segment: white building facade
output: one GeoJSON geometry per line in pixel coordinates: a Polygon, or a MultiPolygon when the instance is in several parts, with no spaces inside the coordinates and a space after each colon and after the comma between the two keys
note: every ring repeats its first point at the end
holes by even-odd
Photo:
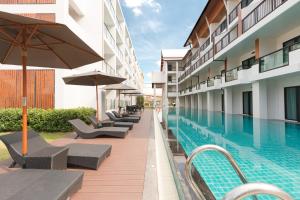
{"type": "MultiPolygon", "coordinates": [[[[144,80],[142,71],[138,64],[135,53],[119,0],[91,0],[87,1],[81,0],[49,0],[19,1],[10,1],[0,0],[0,10],[7,12],[26,15],[32,17],[56,22],[65,24],[76,34],[100,55],[105,59],[103,61],[85,66],[72,70],[60,70],[55,69],[54,94],[54,108],[60,108],[89,107],[95,107],[96,103],[95,91],[95,87],[65,85],[62,79],[62,77],[85,72],[97,70],[108,74],[120,76],[127,79],[125,83],[140,90],[143,88],[144,80]]],[[[112,109],[116,107],[117,95],[115,91],[103,91],[100,87],[99,96],[102,111],[108,109],[112,109]]],[[[0,71],[10,69],[10,70],[21,69],[19,66],[0,65],[0,71]]],[[[121,100],[122,104],[128,103],[131,99],[122,96],[121,100]]]]}
{"type": "Polygon", "coordinates": [[[186,109],[224,112],[230,114],[241,114],[250,115],[256,118],[284,120],[300,121],[300,20],[300,0],[244,0],[240,1],[234,0],[225,1],[211,0],[207,4],[184,46],[190,46],[190,50],[182,61],[185,69],[178,79],[180,106],[186,109]]]}

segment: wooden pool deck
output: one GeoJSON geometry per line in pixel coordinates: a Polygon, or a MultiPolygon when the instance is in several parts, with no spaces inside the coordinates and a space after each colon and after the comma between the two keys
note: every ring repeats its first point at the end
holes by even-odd
{"type": "MultiPolygon", "coordinates": [[[[135,124],[133,128],[129,133],[125,139],[109,138],[101,138],[85,140],[86,139],[79,139],[75,140],[71,138],[65,138],[57,140],[52,144],[59,145],[64,145],[70,143],[101,144],[112,144],[112,151],[110,156],[103,162],[98,170],[93,170],[71,169],[72,170],[79,170],[84,172],[83,186],[79,191],[72,196],[71,200],[121,200],[139,200],[143,198],[144,185],[148,151],[148,142],[153,130],[151,127],[152,117],[152,111],[146,110],[142,113],[142,117],[139,123],[135,124]]],[[[0,173],[11,171],[12,169],[7,168],[9,161],[5,161],[0,164],[0,173]]]]}

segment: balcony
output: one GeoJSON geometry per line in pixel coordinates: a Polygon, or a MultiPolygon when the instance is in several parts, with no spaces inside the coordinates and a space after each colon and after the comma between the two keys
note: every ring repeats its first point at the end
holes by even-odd
{"type": "Polygon", "coordinates": [[[228,23],[231,24],[238,16],[238,15],[240,8],[241,4],[240,3],[229,13],[228,18],[228,23]]]}
{"type": "Polygon", "coordinates": [[[237,25],[221,39],[216,43],[215,47],[216,53],[217,53],[223,49],[236,39],[238,36],[238,25],[237,25]]]}
{"type": "Polygon", "coordinates": [[[233,81],[238,79],[238,70],[239,68],[237,67],[235,68],[234,68],[230,70],[228,70],[225,74],[225,82],[228,82],[233,81]]]}
{"type": "Polygon", "coordinates": [[[111,45],[112,48],[115,49],[115,44],[116,44],[114,39],[107,26],[108,25],[104,25],[105,29],[104,27],[104,33],[105,37],[110,45],[111,45]]]}
{"type": "Polygon", "coordinates": [[[108,62],[103,62],[102,69],[100,70],[106,74],[116,76],[114,75],[118,75],[112,66],[107,63],[108,62]]]}
{"type": "MultiPolygon", "coordinates": [[[[283,48],[264,56],[259,59],[259,71],[260,73],[275,69],[289,65],[290,59],[290,53],[300,49],[300,43],[296,43],[296,44],[286,47],[283,48]]],[[[294,62],[292,59],[292,63],[294,62]]]]}
{"type": "Polygon", "coordinates": [[[176,97],[177,96],[177,92],[175,91],[169,91],[168,89],[168,94],[167,92],[168,97],[176,97]]]}
{"type": "Polygon", "coordinates": [[[211,79],[207,80],[207,87],[213,87],[214,85],[214,79],[211,79]]]}
{"type": "Polygon", "coordinates": [[[111,0],[105,0],[107,6],[109,11],[110,11],[110,12],[112,16],[114,20],[116,15],[116,14],[113,6],[111,0]]]}
{"type": "Polygon", "coordinates": [[[116,52],[117,50],[117,55],[122,62],[124,59],[123,53],[122,52],[118,46],[117,45],[116,52]]]}
{"type": "Polygon", "coordinates": [[[177,84],[176,79],[171,79],[173,80],[168,80],[168,84],[176,84],[176,82],[177,84]]]}
{"type": "Polygon", "coordinates": [[[212,34],[212,38],[214,38],[219,35],[227,29],[227,19],[226,17],[223,21],[216,29],[212,34]]]}
{"type": "Polygon", "coordinates": [[[242,24],[243,28],[242,29],[243,33],[244,33],[260,21],[275,10],[280,6],[288,0],[264,0],[252,11],[243,19],[242,24]]]}
{"type": "Polygon", "coordinates": [[[202,45],[200,48],[200,51],[204,51],[210,44],[210,36],[202,45]]]}

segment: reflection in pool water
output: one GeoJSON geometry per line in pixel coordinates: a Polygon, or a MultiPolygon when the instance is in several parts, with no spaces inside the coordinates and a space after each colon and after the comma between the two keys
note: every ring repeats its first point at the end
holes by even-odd
{"type": "MultiPolygon", "coordinates": [[[[206,144],[216,144],[228,150],[237,162],[249,182],[263,182],[273,184],[281,188],[290,194],[296,199],[300,199],[300,125],[296,124],[273,120],[255,119],[251,117],[239,115],[228,115],[220,112],[192,111],[170,109],[168,113],[164,113],[168,126],[176,137],[186,153],[189,155],[194,148],[206,144]]],[[[193,163],[201,175],[216,198],[221,200],[228,191],[241,184],[240,180],[226,159],[216,152],[206,152],[201,155],[197,156],[193,163]]],[[[271,197],[263,196],[259,196],[259,199],[271,199],[271,197]]]]}

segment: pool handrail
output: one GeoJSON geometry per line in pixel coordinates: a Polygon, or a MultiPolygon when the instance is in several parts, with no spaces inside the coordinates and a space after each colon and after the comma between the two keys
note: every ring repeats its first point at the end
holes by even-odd
{"type": "MultiPolygon", "coordinates": [[[[248,182],[246,178],[237,164],[229,152],[223,148],[219,146],[215,145],[203,145],[199,147],[198,147],[192,151],[192,152],[188,157],[185,166],[185,175],[188,182],[191,187],[199,199],[204,200],[205,200],[205,198],[201,191],[193,179],[192,174],[191,165],[192,167],[192,161],[196,155],[197,155],[206,151],[216,151],[224,155],[227,160],[228,160],[239,177],[241,181],[243,184],[247,184],[248,182]]],[[[253,198],[256,199],[256,197],[253,198]]]]}
{"type": "Polygon", "coordinates": [[[293,198],[287,193],[281,189],[276,186],[270,184],[262,183],[247,183],[249,184],[244,184],[235,188],[226,194],[223,200],[240,200],[253,195],[264,194],[273,196],[278,198],[282,200],[293,200],[293,198]]]}

